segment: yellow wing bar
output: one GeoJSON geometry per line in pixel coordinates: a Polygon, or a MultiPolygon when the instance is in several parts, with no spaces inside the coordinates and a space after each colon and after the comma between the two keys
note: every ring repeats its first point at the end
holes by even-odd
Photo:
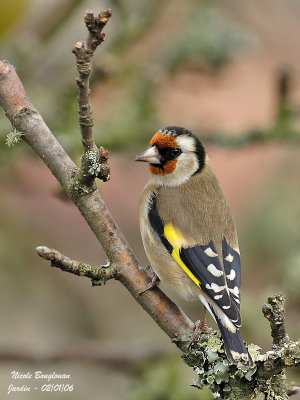
{"type": "Polygon", "coordinates": [[[185,264],[182,260],[179,252],[183,244],[186,242],[180,230],[176,228],[170,223],[169,223],[165,225],[164,230],[164,235],[169,242],[172,246],[173,247],[172,256],[179,265],[183,270],[189,277],[189,278],[193,280],[196,285],[200,287],[201,282],[195,276],[185,264]]]}

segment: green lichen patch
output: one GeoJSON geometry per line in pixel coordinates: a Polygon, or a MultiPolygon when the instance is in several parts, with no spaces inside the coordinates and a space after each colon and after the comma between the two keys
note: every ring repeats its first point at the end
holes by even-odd
{"type": "Polygon", "coordinates": [[[97,190],[96,185],[89,186],[85,185],[77,179],[71,179],[66,186],[66,190],[69,197],[76,203],[77,199],[82,196],[86,195],[93,192],[97,190]]]}
{"type": "Polygon", "coordinates": [[[99,149],[93,150],[85,151],[81,159],[81,180],[88,184],[93,181],[94,178],[99,178],[105,182],[110,179],[110,168],[107,162],[107,157],[105,153],[103,156],[103,152],[108,154],[108,152],[102,149],[102,154],[99,149]]]}
{"type": "Polygon", "coordinates": [[[8,147],[12,147],[16,144],[20,142],[22,138],[23,135],[24,137],[24,133],[19,131],[15,128],[13,128],[13,130],[7,134],[5,143],[8,147]]]}
{"type": "Polygon", "coordinates": [[[261,354],[260,352],[261,348],[257,345],[253,344],[249,344],[248,346],[248,350],[254,362],[259,361],[265,361],[267,358],[267,354],[261,354]]]}
{"type": "MultiPolygon", "coordinates": [[[[237,365],[230,364],[226,356],[222,339],[219,331],[215,331],[208,334],[202,333],[193,347],[183,355],[183,358],[188,365],[193,366],[198,378],[191,384],[199,389],[208,388],[212,391],[214,398],[231,399],[241,399],[249,397],[254,391],[255,384],[252,384],[252,379],[257,370],[257,366],[250,367],[240,363],[237,365]]],[[[253,345],[249,345],[254,362],[264,358],[260,353],[260,347],[253,345]]],[[[187,332],[186,339],[191,336],[187,332]]]]}
{"type": "MultiPolygon", "coordinates": [[[[269,351],[265,354],[261,354],[261,348],[253,344],[248,345],[248,349],[253,359],[254,365],[250,367],[240,363],[236,365],[230,364],[225,354],[222,340],[219,332],[215,331],[208,334],[202,333],[197,341],[190,350],[187,350],[183,357],[186,363],[194,368],[198,378],[191,384],[199,389],[209,388],[215,398],[235,400],[245,400],[251,398],[269,400],[283,400],[287,399],[285,386],[286,382],[286,378],[283,368],[286,366],[293,366],[299,364],[299,342],[292,342],[286,343],[279,349],[269,351]]],[[[191,333],[187,332],[183,340],[190,340],[191,333]]]]}
{"type": "Polygon", "coordinates": [[[105,284],[107,279],[105,271],[100,267],[93,267],[89,265],[82,263],[80,263],[78,267],[78,273],[80,276],[84,276],[90,278],[92,282],[92,286],[101,286],[105,284]]]}
{"type": "Polygon", "coordinates": [[[97,153],[93,151],[86,151],[82,157],[82,161],[88,166],[87,171],[90,176],[96,176],[99,174],[100,174],[101,169],[101,165],[99,162],[98,158],[99,158],[97,153]]]}

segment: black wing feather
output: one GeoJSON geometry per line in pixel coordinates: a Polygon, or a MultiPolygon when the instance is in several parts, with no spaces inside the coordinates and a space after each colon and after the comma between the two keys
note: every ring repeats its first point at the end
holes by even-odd
{"type": "Polygon", "coordinates": [[[211,241],[209,245],[203,246],[200,245],[188,248],[181,248],[180,252],[180,256],[183,262],[201,283],[200,287],[225,313],[232,322],[237,326],[241,326],[241,317],[236,302],[234,302],[230,293],[227,288],[226,279],[223,274],[219,276],[215,276],[210,273],[207,268],[212,263],[218,271],[223,271],[220,262],[219,257],[209,257],[203,252],[209,247],[216,253],[215,244],[211,241]],[[222,289],[221,290],[217,289],[215,285],[222,289]]]}
{"type": "Polygon", "coordinates": [[[241,283],[241,268],[240,257],[239,253],[232,249],[227,243],[225,238],[223,238],[222,245],[223,255],[223,259],[224,267],[227,278],[227,283],[230,293],[231,297],[236,305],[240,310],[240,291],[233,290],[236,288],[240,289],[241,283]],[[228,276],[230,277],[233,274],[232,271],[233,270],[235,275],[234,279],[229,279],[228,276]],[[228,257],[233,258],[231,262],[227,261],[228,257]],[[231,293],[230,289],[233,291],[231,293]]]}
{"type": "Polygon", "coordinates": [[[150,224],[153,229],[159,236],[163,244],[170,254],[172,254],[172,250],[173,250],[172,246],[166,238],[165,239],[164,232],[164,226],[162,221],[158,213],[156,203],[156,195],[157,194],[153,193],[150,200],[150,204],[148,215],[150,223],[150,224]]]}
{"type": "MultiPolygon", "coordinates": [[[[224,237],[222,244],[223,259],[225,274],[229,276],[231,269],[235,269],[235,276],[234,280],[230,280],[225,276],[219,257],[210,257],[204,252],[210,247],[213,252],[217,253],[216,247],[213,241],[206,245],[198,245],[191,247],[180,249],[180,256],[183,262],[196,278],[201,282],[200,287],[224,312],[237,327],[241,327],[241,319],[239,311],[239,293],[237,296],[229,290],[234,290],[234,286],[240,287],[241,276],[240,271],[240,259],[238,253],[233,250],[227,243],[224,237]],[[220,276],[215,276],[210,272],[208,268],[211,263],[217,270],[223,272],[220,276]],[[229,254],[233,255],[233,259],[231,263],[226,261],[225,257],[229,254]],[[216,286],[225,288],[218,290],[216,286]]],[[[157,210],[156,199],[156,194],[153,193],[150,200],[148,215],[151,226],[158,236],[168,252],[172,255],[173,247],[164,235],[164,225],[157,210]]]]}

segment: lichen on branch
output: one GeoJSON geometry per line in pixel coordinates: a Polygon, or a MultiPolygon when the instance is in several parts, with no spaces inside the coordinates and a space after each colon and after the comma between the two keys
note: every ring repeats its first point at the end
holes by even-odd
{"type": "Polygon", "coordinates": [[[91,279],[93,286],[99,286],[105,284],[107,280],[117,278],[118,273],[116,268],[108,262],[106,265],[96,266],[91,266],[87,264],[74,260],[72,260],[58,251],[54,249],[50,249],[45,246],[38,246],[36,250],[39,256],[47,260],[51,260],[51,266],[54,267],[59,268],[64,271],[80,276],[83,276],[91,279]]]}
{"type": "Polygon", "coordinates": [[[9,147],[13,147],[13,146],[21,141],[23,134],[24,133],[20,132],[14,127],[12,131],[8,133],[6,139],[5,144],[9,147]]]}
{"type": "Polygon", "coordinates": [[[92,109],[90,101],[90,93],[89,80],[92,69],[92,60],[95,50],[105,40],[105,35],[102,31],[111,17],[112,13],[109,8],[95,17],[92,11],[87,10],[84,19],[87,28],[89,33],[86,42],[77,42],[72,51],[75,55],[77,68],[79,76],[75,79],[79,90],[78,100],[79,110],[78,108],[79,123],[84,151],[81,161],[81,167],[78,175],[75,181],[85,186],[93,187],[95,177],[105,181],[110,179],[110,169],[107,162],[108,158],[108,151],[103,148],[98,149],[94,139],[93,128],[94,122],[92,109]]]}
{"type": "Polygon", "coordinates": [[[76,275],[90,278],[94,284],[104,284],[108,279],[117,278],[125,286],[135,299],[183,352],[185,362],[196,370],[198,378],[194,384],[199,388],[207,385],[216,396],[226,399],[263,398],[269,400],[287,399],[287,393],[296,393],[298,385],[292,385],[288,390],[284,370],[288,367],[296,367],[300,365],[300,342],[294,342],[289,339],[284,326],[284,297],[280,294],[269,298],[263,309],[265,316],[270,322],[273,339],[273,348],[265,354],[260,354],[260,348],[255,345],[249,345],[249,350],[256,365],[250,368],[243,365],[230,365],[225,355],[222,341],[219,333],[202,334],[191,350],[189,346],[194,324],[175,303],[170,300],[158,287],[141,295],[150,280],[109,212],[96,188],[95,176],[105,180],[109,179],[108,152],[102,148],[98,149],[94,141],[93,129],[93,117],[90,102],[89,78],[93,53],[98,45],[105,39],[102,31],[111,16],[111,11],[107,10],[96,17],[89,10],[84,17],[89,34],[86,43],[78,42],[74,48],[79,76],[77,83],[79,90],[79,121],[84,150],[81,167],[79,170],[58,142],[28,98],[24,88],[13,67],[6,62],[0,62],[0,102],[12,124],[17,130],[23,133],[22,137],[42,159],[60,182],[91,228],[105,251],[111,263],[108,267],[104,266],[94,267],[72,260],[55,250],[40,246],[37,250],[40,256],[51,261],[51,265],[76,275]]]}
{"type": "MultiPolygon", "coordinates": [[[[202,333],[200,337],[192,349],[186,350],[183,356],[184,361],[190,366],[194,368],[198,376],[192,385],[200,389],[207,387],[211,390],[215,397],[233,400],[260,398],[270,400],[279,400],[288,398],[288,386],[286,382],[285,369],[289,367],[296,367],[300,366],[300,343],[291,341],[286,333],[284,325],[284,296],[280,293],[268,298],[268,302],[263,307],[264,316],[269,320],[273,338],[273,344],[272,349],[264,354],[261,354],[259,346],[252,344],[248,344],[248,349],[254,362],[254,366],[250,368],[240,363],[236,365],[229,364],[226,356],[221,338],[220,333],[215,331],[209,334],[202,333]]],[[[190,338],[188,334],[185,341],[188,345],[190,338]]],[[[297,385],[293,385],[293,392],[297,391],[297,385]]]]}

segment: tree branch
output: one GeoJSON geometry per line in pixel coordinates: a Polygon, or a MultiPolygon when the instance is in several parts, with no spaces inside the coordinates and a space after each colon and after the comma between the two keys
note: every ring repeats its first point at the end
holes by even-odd
{"type": "Polygon", "coordinates": [[[69,180],[74,176],[78,169],[57,140],[48,127],[39,113],[35,109],[27,95],[23,86],[14,68],[5,60],[0,63],[0,103],[12,125],[16,130],[22,133],[22,139],[26,141],[41,158],[46,164],[54,175],[63,186],[66,186],[69,180]]]}
{"type": "Polygon", "coordinates": [[[262,395],[269,400],[288,399],[286,380],[284,369],[290,367],[296,367],[300,365],[300,342],[293,342],[289,340],[287,335],[282,335],[285,331],[284,324],[284,298],[282,294],[278,294],[268,298],[268,303],[262,307],[268,311],[268,318],[270,322],[272,332],[276,346],[265,354],[260,354],[260,347],[252,344],[247,346],[255,365],[249,369],[241,364],[235,365],[229,365],[225,355],[219,333],[214,332],[210,335],[202,333],[196,347],[190,353],[186,353],[183,357],[187,364],[195,368],[199,378],[194,382],[194,386],[201,389],[208,386],[213,393],[223,399],[239,400],[241,399],[258,398],[262,395]]]}
{"type": "Polygon", "coordinates": [[[186,344],[183,338],[188,330],[192,330],[194,324],[173,301],[168,298],[159,288],[147,292],[140,296],[139,294],[147,285],[150,281],[149,277],[140,265],[120,230],[108,210],[96,188],[91,190],[84,185],[75,180],[79,170],[66,153],[51,132],[40,115],[33,107],[25,92],[24,88],[13,67],[3,60],[0,64],[0,103],[14,128],[23,133],[22,137],[42,159],[59,181],[70,198],[79,209],[104,249],[111,264],[116,266],[118,273],[118,278],[138,302],[166,333],[172,339],[176,340],[177,345],[181,348],[185,348],[186,344]]]}
{"type": "Polygon", "coordinates": [[[77,167],[62,148],[28,98],[14,68],[5,61],[0,62],[0,102],[13,126],[46,164],[62,185],[67,194],[81,212],[106,252],[110,265],[107,270],[103,267],[91,267],[68,258],[55,250],[40,247],[36,250],[44,258],[51,260],[52,265],[71,273],[88,277],[97,282],[103,283],[107,280],[114,278],[120,281],[139,303],[184,353],[185,362],[196,370],[199,379],[193,384],[199,388],[206,386],[210,388],[216,397],[233,400],[247,398],[264,394],[269,399],[287,398],[284,368],[300,365],[300,343],[289,340],[284,327],[284,299],[281,294],[268,299],[268,304],[264,306],[264,314],[269,319],[274,342],[272,350],[261,356],[258,346],[249,345],[249,350],[255,363],[251,369],[242,365],[229,365],[219,332],[203,333],[192,349],[188,349],[194,323],[158,288],[139,295],[150,281],[109,212],[96,188],[94,179],[98,176],[105,181],[109,173],[101,171],[102,166],[108,163],[106,150],[97,152],[92,130],[92,115],[89,99],[88,81],[91,69],[91,58],[95,49],[104,39],[102,30],[111,14],[109,10],[95,18],[89,10],[84,18],[90,33],[86,44],[74,45],[79,74],[79,110],[81,133],[83,141],[84,151],[81,168],[77,167]],[[85,63],[86,67],[80,70],[85,63]]]}
{"type": "Polygon", "coordinates": [[[104,29],[113,12],[109,9],[100,13],[96,18],[91,10],[87,10],[84,19],[87,28],[89,32],[86,42],[77,42],[72,51],[75,55],[77,68],[79,76],[76,80],[79,91],[78,101],[79,107],[78,114],[84,153],[82,157],[81,168],[77,178],[80,183],[92,188],[96,177],[106,182],[110,177],[110,169],[107,162],[108,158],[108,151],[103,148],[98,149],[94,141],[93,126],[94,125],[92,108],[90,101],[90,95],[89,80],[92,69],[92,60],[95,50],[105,40],[105,34],[101,32],[104,29]]]}
{"type": "Polygon", "coordinates": [[[284,307],[285,299],[282,294],[278,294],[278,295],[268,298],[268,304],[263,304],[262,311],[265,317],[269,320],[271,329],[271,334],[273,338],[273,348],[275,349],[279,348],[283,346],[290,341],[289,337],[286,332],[284,323],[285,319],[285,311],[284,307]]]}
{"type": "Polygon", "coordinates": [[[116,278],[118,273],[117,268],[113,266],[108,261],[107,265],[97,266],[92,266],[73,260],[62,254],[58,251],[54,249],[50,249],[44,246],[40,246],[36,248],[36,250],[39,256],[47,260],[51,260],[51,266],[59,268],[64,271],[80,276],[84,276],[91,279],[93,286],[99,286],[105,284],[107,280],[116,278]]]}

